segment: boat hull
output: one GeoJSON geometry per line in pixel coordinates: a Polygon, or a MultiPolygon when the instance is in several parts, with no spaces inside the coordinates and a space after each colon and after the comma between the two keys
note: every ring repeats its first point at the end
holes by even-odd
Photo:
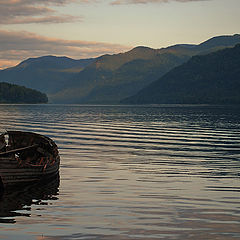
{"type": "Polygon", "coordinates": [[[59,172],[59,165],[57,162],[54,164],[45,168],[44,166],[25,166],[21,167],[15,159],[5,158],[0,158],[0,177],[4,188],[19,184],[24,184],[41,180],[45,178],[51,177],[59,172]]]}
{"type": "Polygon", "coordinates": [[[25,132],[15,132],[10,133],[16,138],[11,141],[15,141],[18,148],[16,151],[14,149],[7,152],[0,153],[0,187],[2,186],[3,189],[14,186],[19,185],[23,185],[34,182],[46,179],[55,175],[59,173],[59,169],[60,159],[58,152],[57,145],[48,137],[33,133],[25,132]],[[33,155],[38,152],[39,157],[35,159],[35,163],[30,163],[20,158],[22,151],[24,151],[24,156],[28,156],[28,151],[31,151],[32,156],[33,155]],[[43,148],[39,149],[44,152],[44,155],[47,151],[47,155],[45,156],[40,154],[34,144],[37,144],[43,148]],[[28,146],[29,138],[34,148],[30,147],[26,147],[28,146]],[[21,140],[20,142],[15,140],[20,136],[21,140]],[[22,142],[28,142],[23,145],[22,142]]]}

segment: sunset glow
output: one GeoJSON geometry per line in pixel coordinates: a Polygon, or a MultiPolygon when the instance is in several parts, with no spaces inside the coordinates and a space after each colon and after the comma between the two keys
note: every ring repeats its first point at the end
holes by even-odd
{"type": "Polygon", "coordinates": [[[1,45],[0,54],[0,68],[4,68],[12,66],[26,58],[47,55],[67,56],[77,59],[93,57],[127,51],[133,47],[141,45],[156,48],[160,48],[179,43],[199,43],[213,36],[239,33],[239,29],[240,15],[237,13],[240,6],[239,0],[152,0],[148,1],[144,0],[73,0],[69,1],[65,0],[36,1],[30,0],[1,0],[0,3],[0,41],[1,45]]]}

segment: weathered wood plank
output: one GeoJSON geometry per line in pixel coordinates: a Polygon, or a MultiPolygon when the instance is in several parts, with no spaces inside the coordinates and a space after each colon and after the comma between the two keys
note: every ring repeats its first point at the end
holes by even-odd
{"type": "Polygon", "coordinates": [[[29,150],[35,148],[39,146],[38,144],[34,144],[34,145],[26,147],[15,149],[4,152],[0,152],[0,156],[8,155],[8,154],[20,152],[27,150],[29,150]]]}

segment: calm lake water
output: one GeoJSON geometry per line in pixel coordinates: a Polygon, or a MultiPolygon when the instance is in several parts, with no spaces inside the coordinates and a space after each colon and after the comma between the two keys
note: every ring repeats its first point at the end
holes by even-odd
{"type": "Polygon", "coordinates": [[[44,134],[54,139],[59,147],[61,156],[60,185],[57,179],[44,186],[40,185],[5,194],[0,203],[0,239],[44,240],[91,239],[126,240],[130,239],[143,240],[155,239],[180,240],[215,240],[240,239],[240,107],[202,106],[92,106],[70,105],[0,105],[0,130],[11,129],[32,131],[44,134]]]}

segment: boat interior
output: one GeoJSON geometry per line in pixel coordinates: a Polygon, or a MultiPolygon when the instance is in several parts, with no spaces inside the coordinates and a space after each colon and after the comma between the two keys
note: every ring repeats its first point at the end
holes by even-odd
{"type": "Polygon", "coordinates": [[[56,144],[48,138],[38,134],[28,132],[14,131],[9,131],[0,135],[0,158],[5,157],[12,157],[16,159],[20,165],[39,165],[54,164],[55,160],[58,155],[58,152],[56,144]]]}

